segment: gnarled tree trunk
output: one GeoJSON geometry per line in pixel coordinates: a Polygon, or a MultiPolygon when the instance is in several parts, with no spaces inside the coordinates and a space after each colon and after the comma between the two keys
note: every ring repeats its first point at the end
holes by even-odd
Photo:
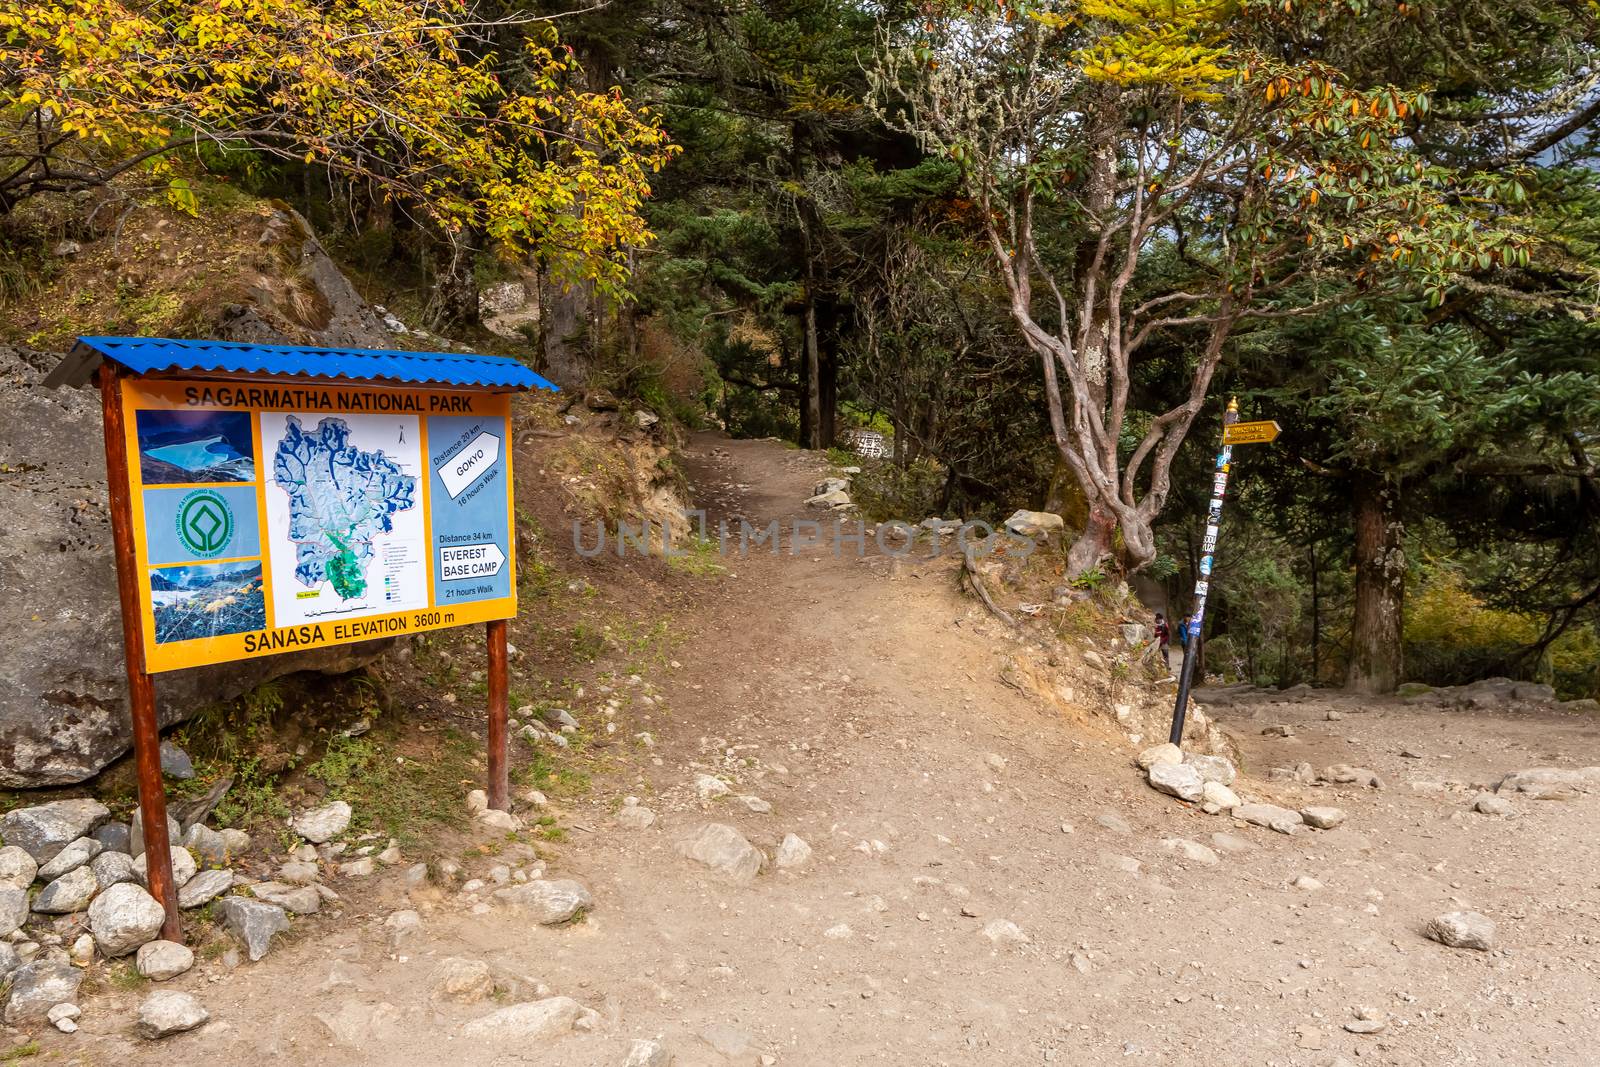
{"type": "Polygon", "coordinates": [[[426,316],[430,328],[446,334],[476,327],[481,324],[479,291],[474,273],[477,251],[475,246],[476,234],[466,231],[453,235],[435,235],[428,241],[433,278],[433,285],[426,316]]]}
{"type": "Polygon", "coordinates": [[[1405,583],[1404,528],[1400,515],[1400,488],[1377,476],[1356,476],[1352,480],[1355,540],[1355,600],[1351,652],[1345,686],[1355,692],[1375,694],[1393,692],[1400,682],[1403,660],[1402,637],[1403,602],[1405,583]]]}

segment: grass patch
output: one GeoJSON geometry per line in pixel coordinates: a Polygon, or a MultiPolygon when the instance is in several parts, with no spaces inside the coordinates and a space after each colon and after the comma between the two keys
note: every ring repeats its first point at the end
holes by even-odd
{"type": "Polygon", "coordinates": [[[37,1056],[41,1051],[41,1045],[36,1041],[30,1041],[22,1045],[17,1046],[0,1053],[0,1063],[11,1063],[37,1056]]]}
{"type": "Polygon", "coordinates": [[[699,577],[712,577],[726,572],[726,567],[721,564],[718,543],[706,538],[694,537],[687,540],[684,546],[666,557],[670,568],[699,577]]]}
{"type": "Polygon", "coordinates": [[[566,841],[568,834],[566,828],[559,826],[554,816],[546,815],[538,818],[535,822],[533,829],[534,835],[543,841],[556,842],[566,841]]]}
{"type": "Polygon", "coordinates": [[[106,972],[106,981],[108,985],[115,989],[123,991],[133,991],[141,989],[147,984],[147,980],[138,972],[133,964],[125,962],[111,966],[106,972]]]}
{"type": "Polygon", "coordinates": [[[512,776],[520,787],[537,789],[549,796],[556,797],[574,797],[585,793],[591,788],[592,779],[589,773],[580,767],[558,764],[547,752],[535,751],[529,760],[513,772],[512,776]]]}
{"type": "Polygon", "coordinates": [[[327,785],[329,797],[347,801],[352,807],[352,832],[379,830],[394,838],[404,850],[418,847],[439,827],[461,828],[467,823],[461,795],[461,781],[480,777],[472,761],[478,744],[460,731],[447,730],[429,753],[413,757],[399,753],[385,740],[371,735],[355,738],[338,735],[330,737],[322,757],[306,767],[306,773],[327,785]]]}

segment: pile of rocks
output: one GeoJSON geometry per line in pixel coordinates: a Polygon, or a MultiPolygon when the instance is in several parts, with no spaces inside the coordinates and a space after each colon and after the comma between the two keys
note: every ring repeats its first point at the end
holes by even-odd
{"type": "MultiPolygon", "coordinates": [[[[189,948],[160,938],[165,911],[148,890],[148,864],[139,814],[129,823],[113,821],[107,806],[94,799],[73,799],[15,809],[0,819],[0,981],[11,983],[0,1013],[7,1025],[47,1021],[66,1033],[75,1032],[80,1013],[75,1001],[84,971],[96,961],[132,957],[137,972],[150,981],[165,982],[190,970],[196,958],[189,948]],[[30,888],[37,882],[42,887],[30,898],[30,888]]],[[[337,801],[295,816],[289,825],[305,841],[280,866],[275,880],[257,881],[238,875],[230,863],[250,847],[249,835],[237,830],[215,830],[198,821],[185,829],[168,817],[171,865],[180,908],[188,910],[212,903],[214,919],[237,938],[250,961],[262,959],[277,934],[289,928],[288,913],[310,914],[338,895],[318,881],[322,863],[336,863],[345,877],[371,873],[375,863],[396,864],[400,857],[395,842],[349,845],[337,839],[350,828],[350,805],[337,801]]],[[[187,994],[165,992],[152,995],[141,1007],[136,1031],[154,1039],[203,1024],[206,1010],[187,994]]]]}
{"type": "Polygon", "coordinates": [[[849,493],[852,476],[861,472],[859,467],[847,467],[842,469],[840,474],[823,479],[814,486],[813,495],[804,502],[808,507],[827,510],[839,511],[848,510],[855,506],[849,493]]]}
{"type": "Polygon", "coordinates": [[[1137,756],[1137,764],[1145,771],[1148,784],[1155,790],[1196,805],[1209,814],[1226,814],[1239,821],[1292,835],[1307,828],[1332,829],[1346,820],[1345,811],[1331,806],[1307,806],[1297,811],[1269,803],[1246,802],[1232,788],[1238,776],[1233,762],[1225,757],[1183,752],[1177,745],[1166,743],[1145,749],[1137,756]]]}
{"type": "MultiPolygon", "coordinates": [[[[138,818],[131,824],[112,821],[107,807],[94,799],[72,799],[15,809],[0,820],[0,976],[11,981],[2,1016],[7,1024],[48,1020],[66,1033],[77,1030],[75,999],[84,969],[98,956],[108,959],[134,955],[139,973],[156,980],[170,979],[193,965],[193,955],[183,946],[158,940],[165,915],[161,904],[146,890],[148,859],[138,818]],[[29,890],[36,881],[42,886],[30,901],[29,890]]],[[[231,855],[248,847],[248,836],[236,831],[216,831],[198,822],[185,833],[169,818],[173,874],[182,907],[199,907],[233,886],[233,872],[224,866],[231,855]]]]}

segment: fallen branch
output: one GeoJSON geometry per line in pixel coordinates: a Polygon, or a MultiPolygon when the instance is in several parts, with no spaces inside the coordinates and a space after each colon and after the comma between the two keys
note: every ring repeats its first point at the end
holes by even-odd
{"type": "Polygon", "coordinates": [[[1009,626],[1016,627],[1014,619],[994,602],[976,568],[972,552],[970,548],[963,551],[964,573],[979,598],[989,611],[1009,626]]]}

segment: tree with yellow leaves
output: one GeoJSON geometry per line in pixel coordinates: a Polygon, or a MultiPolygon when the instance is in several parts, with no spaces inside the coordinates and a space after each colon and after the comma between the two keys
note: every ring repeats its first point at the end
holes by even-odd
{"type": "Polygon", "coordinates": [[[639,211],[652,177],[675,152],[653,115],[615,93],[575,89],[572,58],[547,23],[523,26],[518,93],[501,88],[500,57],[488,45],[490,28],[459,0],[153,0],[15,0],[0,11],[0,217],[31,196],[119,186],[162,187],[175,207],[193,212],[198,205],[178,163],[183,151],[204,144],[307,162],[364,182],[424,216],[440,234],[480,231],[514,250],[541,256],[559,277],[617,291],[627,277],[628,251],[651,237],[639,211]]]}
{"type": "Polygon", "coordinates": [[[1428,95],[1381,84],[1358,85],[1303,46],[1287,47],[1295,28],[1294,4],[1225,0],[935,0],[887,42],[878,71],[878,106],[885,117],[960,164],[1014,321],[1041,362],[1052,435],[1064,470],[1082,491],[1090,518],[1068,557],[1069,575],[1083,574],[1117,553],[1135,570],[1156,559],[1153,525],[1169,494],[1171,464],[1204,405],[1210,383],[1236,331],[1254,322],[1323,308],[1358,287],[1398,282],[1437,289],[1465,245],[1484,257],[1525,258],[1527,239],[1484,210],[1514,194],[1515,173],[1465,177],[1419,155],[1407,141],[1406,115],[1428,108],[1428,95]],[[1188,386],[1179,400],[1137,397],[1141,358],[1158,342],[1180,351],[1188,386]]]}

